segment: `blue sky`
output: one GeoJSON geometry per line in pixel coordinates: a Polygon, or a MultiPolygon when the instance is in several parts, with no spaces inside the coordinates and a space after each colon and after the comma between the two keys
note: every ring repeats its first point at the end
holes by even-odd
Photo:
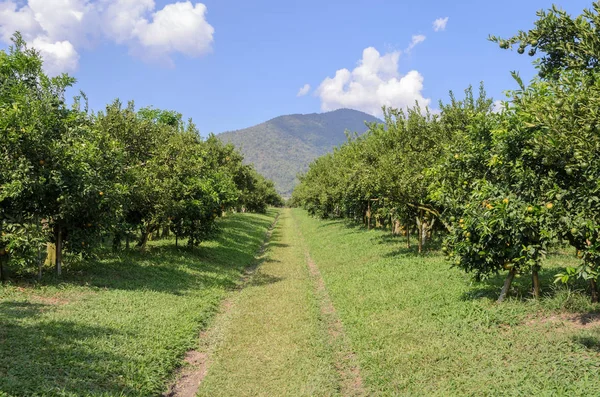
{"type": "MultiPolygon", "coordinates": [[[[516,69],[528,80],[533,74],[530,57],[503,50],[486,40],[489,34],[507,35],[532,27],[537,9],[550,7],[552,2],[536,0],[494,2],[482,1],[339,1],[205,0],[201,3],[163,0],[0,0],[0,37],[5,43],[11,31],[17,28],[51,55],[60,55],[51,72],[64,68],[78,79],[77,89],[87,92],[92,108],[98,110],[113,99],[134,100],[138,107],[147,105],[176,110],[193,119],[203,135],[251,126],[282,114],[318,112],[344,106],[375,113],[382,102],[402,106],[415,98],[430,102],[435,108],[439,99],[446,99],[449,90],[462,91],[466,86],[484,81],[489,94],[500,100],[504,90],[515,87],[509,72],[516,69]],[[445,29],[434,32],[433,20],[448,17],[445,29]],[[305,83],[312,87],[305,96],[296,96],[305,83]],[[423,40],[407,51],[413,37],[422,40],[423,40]],[[364,53],[366,57],[362,68],[356,69],[364,53]],[[333,81],[337,70],[348,69],[333,81]],[[137,21],[134,27],[127,25],[131,19],[137,21]]],[[[574,15],[591,5],[591,1],[564,0],[554,2],[574,15]]]]}

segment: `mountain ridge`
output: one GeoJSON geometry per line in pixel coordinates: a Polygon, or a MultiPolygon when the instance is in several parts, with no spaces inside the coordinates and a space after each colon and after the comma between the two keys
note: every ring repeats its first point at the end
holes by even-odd
{"type": "Polygon", "coordinates": [[[297,174],[306,171],[310,162],[346,141],[345,131],[355,132],[359,134],[366,132],[368,128],[365,123],[374,122],[382,122],[378,118],[363,112],[351,109],[338,109],[330,112],[317,113],[281,115],[251,127],[230,131],[223,132],[217,135],[222,141],[232,143],[241,150],[245,158],[245,162],[254,164],[258,172],[275,182],[275,186],[280,194],[288,198],[297,182],[297,174]]]}

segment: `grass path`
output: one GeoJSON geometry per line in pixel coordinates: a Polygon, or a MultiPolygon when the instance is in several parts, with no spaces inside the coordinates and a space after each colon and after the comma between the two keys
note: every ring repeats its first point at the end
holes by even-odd
{"type": "Polygon", "coordinates": [[[334,354],[334,364],[340,378],[339,391],[344,396],[361,396],[365,395],[362,378],[358,361],[338,314],[332,302],[319,269],[311,257],[307,247],[305,247],[305,258],[313,283],[313,287],[320,305],[320,312],[321,318],[327,329],[329,337],[329,343],[334,354]]]}
{"type": "Polygon", "coordinates": [[[270,242],[263,262],[247,287],[236,296],[231,308],[216,326],[220,329],[221,340],[216,342],[216,346],[208,373],[199,390],[199,396],[324,396],[361,394],[360,377],[350,352],[343,354],[347,346],[341,334],[343,330],[328,298],[317,268],[309,257],[303,237],[299,232],[290,209],[285,209],[282,214],[270,242]]]}
{"type": "Polygon", "coordinates": [[[54,279],[51,274],[40,284],[23,283],[0,285],[0,396],[156,396],[164,392],[186,351],[197,347],[199,333],[213,317],[222,301],[238,283],[244,270],[255,261],[255,254],[264,240],[265,233],[277,213],[269,209],[268,214],[231,214],[219,221],[223,231],[216,241],[204,242],[198,249],[175,248],[172,240],[151,242],[150,251],[142,253],[133,250],[116,254],[106,253],[102,259],[68,263],[60,280],[54,279]]]}
{"type": "Polygon", "coordinates": [[[545,261],[542,273],[544,296],[539,300],[530,299],[530,278],[525,276],[516,280],[514,297],[499,306],[495,301],[503,282],[502,276],[480,283],[475,283],[459,269],[451,268],[440,252],[433,251],[421,256],[405,248],[405,241],[380,230],[367,231],[340,221],[323,221],[309,217],[304,211],[295,209],[293,214],[310,250],[310,255],[318,265],[329,294],[358,358],[367,395],[381,396],[407,396],[420,395],[435,396],[498,395],[521,396],[577,396],[600,395],[600,305],[591,305],[585,293],[555,287],[552,283],[553,276],[573,260],[567,255],[555,255],[545,261]]]}
{"type": "Polygon", "coordinates": [[[11,285],[0,288],[0,395],[120,396],[155,396],[164,391],[186,351],[190,381],[184,395],[217,396],[391,396],[536,395],[577,396],[600,395],[600,305],[591,305],[584,291],[553,287],[553,275],[572,260],[568,255],[555,254],[545,261],[541,275],[544,296],[539,301],[529,298],[529,277],[516,278],[512,297],[500,305],[494,303],[503,281],[501,276],[477,284],[459,270],[452,268],[435,249],[420,256],[405,248],[405,241],[381,230],[365,230],[340,221],[320,221],[297,209],[280,210],[279,220],[257,262],[256,255],[276,212],[265,215],[237,214],[223,219],[224,232],[218,240],[191,251],[174,249],[168,241],[156,243],[148,255],[133,252],[69,266],[60,282],[49,280],[38,286],[11,285]],[[259,267],[234,291],[244,270],[253,264],[259,267]]]}

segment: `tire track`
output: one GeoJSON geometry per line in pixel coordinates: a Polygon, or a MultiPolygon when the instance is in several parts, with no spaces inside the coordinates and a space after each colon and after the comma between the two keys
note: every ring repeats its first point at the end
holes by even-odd
{"type": "Polygon", "coordinates": [[[329,343],[333,351],[334,359],[334,365],[340,378],[339,391],[342,396],[366,396],[367,394],[365,390],[358,360],[355,352],[353,351],[350,340],[345,331],[342,323],[330,297],[319,269],[315,262],[311,258],[306,242],[300,230],[296,228],[304,246],[306,264],[312,280],[314,292],[319,302],[321,318],[325,326],[329,339],[329,343]]]}

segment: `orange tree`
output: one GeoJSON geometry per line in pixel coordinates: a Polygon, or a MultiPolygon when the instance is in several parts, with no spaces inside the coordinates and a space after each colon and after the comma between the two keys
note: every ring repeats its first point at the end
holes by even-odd
{"type": "Polygon", "coordinates": [[[56,242],[56,272],[60,274],[63,247],[67,246],[71,252],[88,254],[97,239],[103,222],[108,222],[120,200],[120,189],[118,185],[120,173],[118,164],[121,158],[119,144],[95,128],[89,115],[79,109],[79,100],[71,110],[64,104],[65,89],[72,85],[75,80],[65,75],[49,79],[42,71],[42,61],[35,51],[29,48],[17,33],[8,52],[0,52],[0,71],[3,83],[0,89],[0,129],[3,136],[0,143],[0,186],[0,209],[3,223],[2,254],[11,253],[13,263],[30,264],[34,262],[41,266],[41,245],[47,241],[56,242]]]}
{"type": "Polygon", "coordinates": [[[567,241],[577,250],[577,254],[582,260],[581,265],[560,276],[559,280],[567,281],[569,273],[589,281],[593,300],[598,301],[597,281],[600,262],[600,162],[600,120],[598,112],[600,101],[599,90],[600,66],[598,62],[600,55],[600,37],[597,30],[600,25],[600,3],[594,2],[591,9],[574,18],[556,7],[546,11],[540,11],[534,27],[528,31],[521,31],[507,39],[490,37],[503,48],[511,48],[518,43],[518,52],[523,53],[529,48],[528,54],[542,56],[535,62],[539,71],[539,78],[528,87],[514,93],[514,113],[513,122],[526,126],[528,139],[525,143],[529,155],[523,169],[536,174],[535,182],[541,198],[553,203],[552,228],[559,238],[567,241]]]}
{"type": "MultiPolygon", "coordinates": [[[[467,151],[454,154],[455,165],[450,154],[446,157],[446,170],[457,170],[463,176],[475,176],[463,183],[468,189],[452,208],[456,209],[455,223],[446,248],[455,264],[484,278],[505,268],[511,269],[500,298],[505,296],[515,273],[531,269],[533,274],[534,296],[539,294],[538,270],[547,245],[557,239],[569,241],[582,259],[581,266],[558,276],[559,280],[567,281],[573,275],[589,280],[593,301],[598,301],[597,284],[599,260],[600,168],[599,158],[600,142],[598,80],[600,76],[597,63],[600,41],[596,29],[600,20],[598,15],[599,6],[596,2],[591,9],[574,19],[556,8],[540,13],[534,28],[507,39],[490,37],[506,50],[519,43],[518,52],[542,56],[535,62],[540,74],[527,88],[516,74],[512,73],[521,88],[508,94],[513,98],[501,116],[482,118],[471,125],[461,147],[467,151]]],[[[449,184],[439,199],[458,195],[450,191],[459,189],[461,184],[449,184]]]]}
{"type": "Polygon", "coordinates": [[[538,273],[548,246],[555,236],[555,229],[552,225],[553,216],[556,212],[556,206],[547,192],[554,182],[552,174],[543,173],[532,145],[541,137],[533,135],[526,117],[527,111],[520,112],[520,98],[529,98],[524,92],[515,92],[512,106],[499,115],[491,113],[489,104],[478,106],[467,96],[466,102],[454,102],[442,109],[442,114],[455,115],[448,121],[451,125],[462,119],[463,128],[458,129],[451,144],[447,147],[443,161],[434,169],[430,195],[444,210],[444,216],[449,224],[449,233],[444,248],[454,265],[475,274],[476,279],[483,279],[508,269],[508,275],[499,300],[503,300],[507,295],[515,274],[531,271],[534,297],[539,296],[540,288],[538,273]],[[460,114],[467,116],[456,118],[460,114]]]}

